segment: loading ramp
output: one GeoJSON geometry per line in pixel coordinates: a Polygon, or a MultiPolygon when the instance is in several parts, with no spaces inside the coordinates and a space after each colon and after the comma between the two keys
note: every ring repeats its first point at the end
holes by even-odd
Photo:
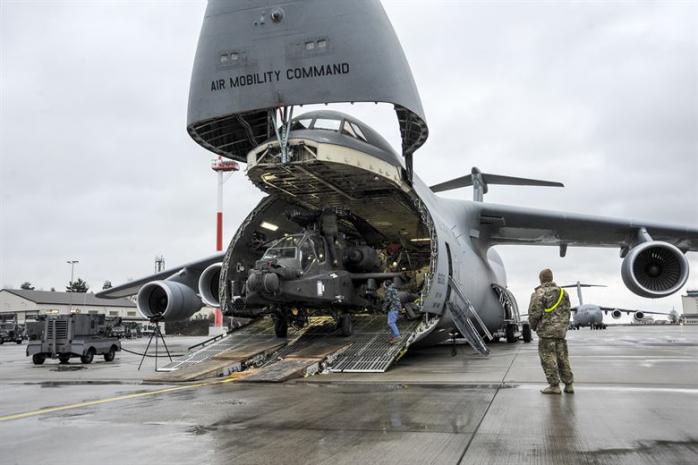
{"type": "Polygon", "coordinates": [[[256,369],[243,379],[250,382],[282,382],[292,378],[308,376],[321,372],[339,373],[344,372],[384,372],[404,354],[411,343],[422,320],[399,320],[397,324],[401,332],[401,337],[395,344],[389,344],[385,315],[353,315],[353,334],[347,338],[339,335],[333,320],[327,317],[311,318],[309,323],[304,329],[289,332],[290,338],[285,340],[275,337],[272,318],[262,318],[201,347],[195,347],[182,357],[165,366],[144,381],[153,382],[184,382],[225,375],[254,368],[256,369]]]}
{"type": "Polygon", "coordinates": [[[270,319],[260,319],[225,335],[191,347],[187,353],[158,370],[154,375],[144,378],[144,382],[185,382],[220,376],[226,376],[235,372],[242,371],[252,366],[260,366],[270,357],[286,345],[289,341],[277,338],[274,333],[273,323],[270,319]]]}
{"type": "MultiPolygon", "coordinates": [[[[416,332],[422,321],[400,319],[397,323],[401,333],[400,339],[394,344],[388,343],[386,315],[353,315],[353,335],[346,337],[339,335],[332,320],[327,318],[323,323],[313,325],[291,344],[285,347],[261,369],[265,370],[280,363],[291,366],[293,360],[318,358],[319,365],[316,370],[313,366],[310,371],[339,373],[344,372],[384,372],[403,355],[415,338],[416,332]]],[[[255,380],[252,376],[246,380],[255,380]]]]}

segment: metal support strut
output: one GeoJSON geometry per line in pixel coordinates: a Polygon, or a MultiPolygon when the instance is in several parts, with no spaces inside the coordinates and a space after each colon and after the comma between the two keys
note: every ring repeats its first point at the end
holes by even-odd
{"type": "Polygon", "coordinates": [[[281,155],[281,160],[282,164],[287,164],[290,160],[288,142],[291,122],[293,115],[293,106],[287,107],[288,106],[283,106],[271,111],[271,116],[281,155]],[[277,110],[280,116],[277,119],[277,110]]]}

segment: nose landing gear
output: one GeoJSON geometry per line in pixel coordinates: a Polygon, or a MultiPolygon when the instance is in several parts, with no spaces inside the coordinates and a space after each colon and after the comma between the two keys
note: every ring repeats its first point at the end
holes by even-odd
{"type": "Polygon", "coordinates": [[[271,314],[274,321],[274,327],[275,335],[280,338],[287,338],[288,334],[288,311],[284,309],[280,309],[271,314]]]}
{"type": "Polygon", "coordinates": [[[339,316],[338,323],[338,327],[340,334],[344,337],[352,336],[353,328],[352,315],[349,313],[345,313],[339,316]]]}

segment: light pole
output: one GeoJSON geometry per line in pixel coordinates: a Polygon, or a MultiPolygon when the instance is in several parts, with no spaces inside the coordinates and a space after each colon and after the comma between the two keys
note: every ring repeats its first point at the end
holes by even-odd
{"type": "MultiPolygon", "coordinates": [[[[231,177],[234,172],[239,170],[239,164],[232,160],[223,160],[221,156],[217,159],[212,161],[212,168],[217,174],[218,181],[217,200],[216,227],[216,251],[220,253],[223,249],[223,184],[231,177]]],[[[220,308],[215,309],[214,325],[217,329],[222,327],[222,313],[220,308]]]]}
{"type": "Polygon", "coordinates": [[[71,276],[69,284],[70,284],[73,282],[74,278],[74,270],[75,264],[79,263],[79,261],[77,260],[70,260],[65,263],[67,263],[71,265],[71,276]]]}
{"type": "Polygon", "coordinates": [[[232,173],[239,170],[239,164],[232,160],[224,160],[220,157],[212,162],[212,168],[217,174],[218,179],[217,202],[217,212],[216,217],[217,221],[216,226],[216,251],[221,252],[223,249],[223,241],[222,237],[223,229],[223,185],[230,177],[232,173]],[[227,175],[223,176],[225,172],[227,175]]]}

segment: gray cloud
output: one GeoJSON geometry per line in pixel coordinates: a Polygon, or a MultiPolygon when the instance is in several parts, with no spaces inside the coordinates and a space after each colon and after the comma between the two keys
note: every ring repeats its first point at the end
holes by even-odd
{"type": "MultiPolygon", "coordinates": [[[[563,181],[566,189],[493,187],[486,201],[698,226],[698,86],[697,5],[685,2],[609,3],[429,2],[383,2],[410,61],[430,125],[430,140],[415,156],[416,171],[427,183],[436,183],[478,166],[485,171],[563,181]]],[[[216,178],[207,166],[213,157],[187,137],[185,124],[189,79],[205,2],[4,2],[0,4],[0,203],[0,285],[17,285],[26,279],[44,288],[64,286],[70,274],[66,259],[80,259],[76,272],[97,289],[106,278],[116,282],[150,273],[154,255],[164,253],[169,266],[213,253],[216,178]]],[[[681,305],[679,296],[651,301],[632,295],[620,282],[618,250],[574,249],[562,260],[553,248],[501,247],[512,288],[524,306],[540,267],[553,266],[560,281],[584,280],[610,285],[588,293],[586,298],[610,305],[662,310],[681,305]]],[[[225,185],[226,234],[228,238],[262,195],[240,172],[225,185]]],[[[394,113],[388,106],[342,105],[340,109],[353,113],[386,135],[395,148],[400,146],[394,113]]],[[[470,190],[447,193],[449,197],[470,198],[470,190]]],[[[691,254],[692,269],[698,270],[698,258],[691,254]]],[[[688,286],[698,288],[695,271],[688,286]]]]}

